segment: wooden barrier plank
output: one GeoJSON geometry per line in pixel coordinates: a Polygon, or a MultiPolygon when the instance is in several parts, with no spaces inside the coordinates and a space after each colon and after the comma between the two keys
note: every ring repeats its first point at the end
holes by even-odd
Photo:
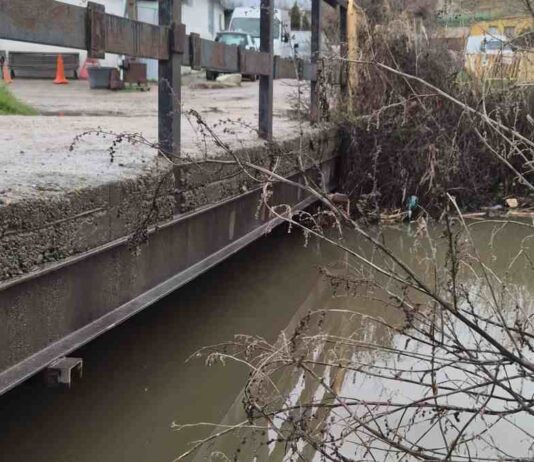
{"type": "Polygon", "coordinates": [[[238,47],[226,45],[222,43],[201,39],[201,67],[207,69],[214,71],[234,73],[240,73],[238,51],[238,47]]]}
{"type": "MultiPolygon", "coordinates": [[[[89,49],[95,40],[89,40],[88,17],[92,19],[91,12],[85,8],[58,2],[54,0],[0,0],[0,38],[11,40],[59,46],[77,49],[89,49]]],[[[104,14],[104,29],[99,31],[99,38],[104,45],[105,49],[93,50],[100,54],[106,52],[158,59],[169,59],[169,28],[131,20],[117,16],[104,14]]]]}
{"type": "Polygon", "coordinates": [[[81,49],[86,49],[86,39],[87,29],[85,8],[57,2],[53,0],[0,0],[0,38],[18,41],[37,43],[81,49]]]}
{"type": "Polygon", "coordinates": [[[291,59],[287,58],[282,58],[278,56],[275,56],[274,63],[274,79],[294,79],[298,78],[298,71],[300,63],[291,59]]]}
{"type": "Polygon", "coordinates": [[[259,52],[241,49],[240,60],[240,65],[241,73],[245,75],[262,75],[266,76],[272,73],[271,59],[269,53],[259,52]]]}
{"type": "Polygon", "coordinates": [[[169,58],[169,28],[131,20],[122,17],[105,14],[106,51],[111,53],[124,54],[131,56],[158,59],[162,60],[169,58]]]}

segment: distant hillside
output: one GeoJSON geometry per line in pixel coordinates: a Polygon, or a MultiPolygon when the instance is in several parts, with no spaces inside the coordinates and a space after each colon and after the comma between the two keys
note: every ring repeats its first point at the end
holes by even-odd
{"type": "Polygon", "coordinates": [[[530,14],[523,0],[438,0],[442,21],[449,26],[468,26],[475,22],[487,20],[499,17],[512,16],[522,16],[530,14]]]}
{"type": "Polygon", "coordinates": [[[498,15],[499,16],[520,15],[528,13],[524,0],[440,0],[443,6],[451,12],[461,13],[498,15]]]}

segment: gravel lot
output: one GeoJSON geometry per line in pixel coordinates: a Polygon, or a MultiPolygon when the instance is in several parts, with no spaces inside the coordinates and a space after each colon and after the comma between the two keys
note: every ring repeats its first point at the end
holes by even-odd
{"type": "MultiPolygon", "coordinates": [[[[24,199],[41,198],[136,176],[156,167],[163,160],[155,155],[155,151],[148,146],[123,144],[119,146],[113,163],[107,150],[112,141],[93,135],[84,136],[71,151],[70,147],[77,135],[100,128],[114,132],[140,133],[151,142],[157,140],[157,88],[153,86],[149,92],[129,91],[114,92],[103,90],[90,90],[86,81],[73,81],[67,86],[57,86],[46,80],[17,80],[9,87],[18,98],[34,107],[40,112],[41,116],[0,116],[0,205],[24,199]]],[[[254,130],[257,126],[258,112],[258,82],[243,82],[242,86],[224,89],[192,88],[199,81],[198,77],[185,79],[182,95],[184,112],[191,108],[199,112],[224,140],[234,146],[248,146],[261,143],[254,130]]],[[[291,96],[296,92],[296,81],[275,81],[275,104],[274,132],[276,139],[292,138],[297,133],[298,123],[289,117],[291,96]]],[[[199,156],[206,152],[215,156],[218,150],[210,143],[205,144],[196,124],[184,115],[182,119],[182,150],[186,155],[199,156]]]]}

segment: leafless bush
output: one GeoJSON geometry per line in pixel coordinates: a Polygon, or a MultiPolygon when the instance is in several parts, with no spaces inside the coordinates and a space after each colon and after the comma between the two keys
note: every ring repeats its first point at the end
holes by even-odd
{"type": "Polygon", "coordinates": [[[534,401],[534,341],[532,294],[507,276],[519,263],[528,280],[534,267],[528,246],[534,227],[530,223],[500,220],[495,231],[483,246],[493,252],[497,236],[525,229],[527,234],[501,274],[492,268],[472,234],[480,222],[468,223],[462,216],[461,208],[478,205],[511,192],[526,194],[532,191],[533,140],[529,92],[515,88],[497,89],[465,84],[462,72],[445,50],[420,50],[407,24],[397,20],[390,28],[370,27],[359,64],[360,80],[356,115],[342,120],[348,136],[345,185],[355,201],[367,194],[376,207],[401,206],[407,194],[417,194],[441,215],[442,223],[437,229],[421,218],[415,228],[410,261],[402,258],[387,237],[387,230],[365,228],[323,191],[263,172],[264,203],[271,213],[340,252],[342,264],[321,271],[336,296],[347,301],[343,308],[324,307],[304,314],[297,326],[281,334],[275,343],[251,336],[239,336],[227,343],[206,348],[197,353],[211,365],[233,360],[248,366],[250,373],[242,395],[243,421],[215,424],[213,435],[194,444],[178,461],[197,454],[201,460],[372,461],[404,460],[447,461],[518,461],[534,460],[534,434],[531,430],[534,401]],[[271,203],[270,186],[280,180],[316,196],[325,209],[317,215],[293,212],[290,207],[271,203]],[[323,228],[321,216],[339,232],[323,228]]]}
{"type": "Polygon", "coordinates": [[[382,208],[402,208],[407,196],[417,195],[429,211],[439,214],[443,208],[446,193],[452,193],[464,209],[474,209],[501,201],[508,195],[529,195],[530,191],[522,180],[532,180],[531,162],[534,158],[531,142],[534,126],[531,122],[532,90],[527,86],[515,86],[506,82],[476,82],[464,71],[463,64],[453,53],[439,46],[431,46],[425,31],[418,31],[408,19],[396,18],[384,25],[367,22],[361,29],[361,59],[358,63],[359,83],[356,93],[355,114],[344,121],[348,154],[344,172],[344,189],[355,199],[373,192],[382,208]]]}

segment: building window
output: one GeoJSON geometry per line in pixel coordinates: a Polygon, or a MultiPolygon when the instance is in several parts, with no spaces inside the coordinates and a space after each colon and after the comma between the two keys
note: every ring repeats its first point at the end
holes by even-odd
{"type": "Polygon", "coordinates": [[[488,34],[494,36],[499,34],[499,30],[497,26],[491,25],[488,30],[488,34]]]}
{"type": "Polygon", "coordinates": [[[508,38],[514,38],[516,34],[515,29],[515,27],[509,26],[510,27],[505,27],[504,32],[505,36],[508,38]]]}

